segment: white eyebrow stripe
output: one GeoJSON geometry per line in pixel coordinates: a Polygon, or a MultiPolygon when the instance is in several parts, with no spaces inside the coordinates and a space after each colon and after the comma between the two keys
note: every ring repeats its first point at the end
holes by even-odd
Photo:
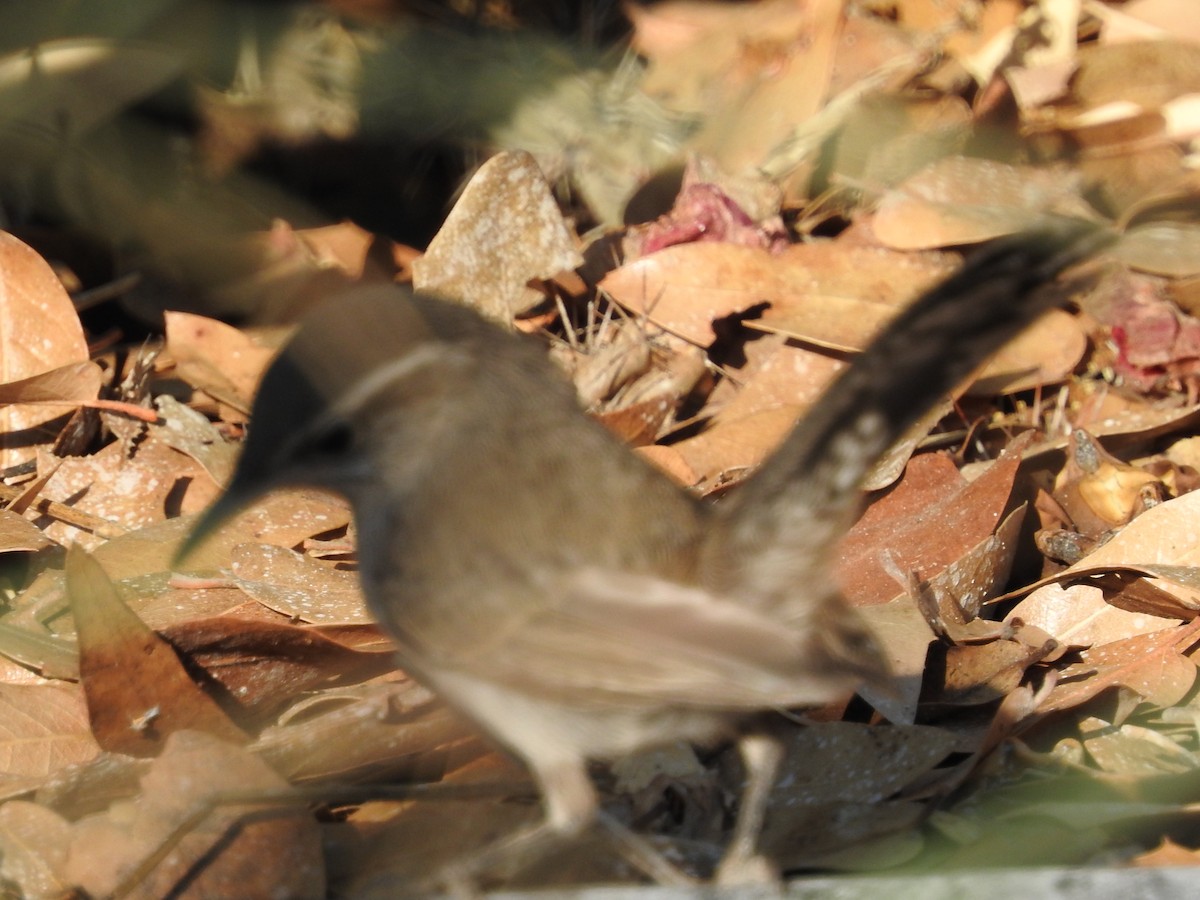
{"type": "Polygon", "coordinates": [[[380,391],[424,367],[445,359],[446,355],[453,352],[446,344],[436,341],[427,341],[397,358],[374,369],[364,376],[334,404],[334,412],[344,417],[348,417],[366,404],[368,400],[380,391]]]}

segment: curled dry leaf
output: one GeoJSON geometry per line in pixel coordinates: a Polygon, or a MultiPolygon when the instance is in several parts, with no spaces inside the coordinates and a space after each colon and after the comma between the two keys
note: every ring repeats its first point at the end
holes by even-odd
{"type": "Polygon", "coordinates": [[[934,656],[933,665],[945,670],[945,678],[925,700],[932,704],[971,706],[992,703],[1012,693],[1022,683],[1030,666],[1049,658],[1059,649],[1058,643],[1039,629],[1032,627],[1012,628],[1012,635],[983,644],[963,645],[946,648],[944,659],[934,656]]]}
{"type": "MultiPolygon", "coordinates": [[[[868,686],[861,690],[862,695],[894,723],[914,723],[923,694],[939,692],[937,683],[926,689],[926,671],[938,667],[930,662],[929,648],[939,639],[945,642],[984,640],[988,642],[1004,635],[1004,626],[976,618],[979,602],[996,591],[1008,577],[1024,512],[1019,508],[1005,518],[994,534],[988,536],[922,586],[918,597],[906,589],[888,603],[859,608],[883,648],[893,676],[893,691],[884,691],[868,686]]],[[[952,676],[948,673],[932,675],[931,681],[948,681],[952,676]]],[[[994,692],[986,700],[995,699],[994,692]]]]}
{"type": "Polygon", "coordinates": [[[1127,464],[1107,452],[1102,445],[1082,428],[1073,429],[1069,442],[1067,463],[1059,477],[1054,496],[1076,531],[1093,538],[1104,536],[1112,528],[1124,525],[1149,506],[1158,504],[1167,498],[1167,488],[1153,473],[1143,468],[1127,464]]]}
{"type": "MultiPolygon", "coordinates": [[[[1066,588],[1055,583],[1037,589],[1014,608],[1009,616],[1040,627],[1062,642],[1079,646],[1098,645],[1141,634],[1170,629],[1174,623],[1169,619],[1119,609],[1107,603],[1101,590],[1086,584],[1076,584],[1066,588]]],[[[1200,566],[1196,524],[1200,519],[1200,492],[1192,492],[1147,510],[1122,529],[1116,536],[1060,575],[1107,566],[1142,565],[1200,566]]],[[[1185,592],[1179,618],[1191,618],[1184,611],[1191,601],[1186,589],[1170,581],[1156,579],[1155,586],[1168,593],[1185,592]]]]}
{"type": "Polygon", "coordinates": [[[1059,684],[1039,707],[1038,713],[1046,714],[1080,705],[1105,690],[1119,686],[1128,688],[1147,701],[1161,707],[1173,707],[1188,694],[1196,680],[1197,666],[1186,654],[1200,639],[1200,619],[1182,626],[1116,640],[1084,651],[1081,661],[1065,669],[1059,684]]]}

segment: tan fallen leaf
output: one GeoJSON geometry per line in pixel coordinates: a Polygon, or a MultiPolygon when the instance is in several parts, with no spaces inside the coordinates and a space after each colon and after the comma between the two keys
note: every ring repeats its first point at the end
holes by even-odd
{"type": "Polygon", "coordinates": [[[79,547],[72,547],[67,557],[67,585],[80,648],[80,676],[87,702],[92,732],[103,748],[142,757],[159,753],[167,736],[182,729],[198,729],[226,739],[240,741],[246,737],[211,698],[193,680],[169,643],[158,637],[123,604],[100,564],[79,547]]]}
{"type": "MultiPolygon", "coordinates": [[[[0,382],[16,382],[63,366],[90,365],[87,345],[78,316],[70,299],[48,264],[33,250],[10,234],[0,232],[0,335],[0,382]]],[[[29,435],[43,429],[42,443],[50,443],[58,432],[49,425],[63,414],[58,408],[36,405],[11,404],[0,408],[0,466],[9,467],[33,458],[36,442],[29,435]]]]}
{"type": "Polygon", "coordinates": [[[513,316],[529,309],[542,296],[526,286],[533,279],[546,279],[582,264],[582,258],[534,158],[525,151],[509,151],[492,156],[473,176],[423,257],[413,262],[414,287],[473,307],[501,324],[510,325],[513,316]]]}

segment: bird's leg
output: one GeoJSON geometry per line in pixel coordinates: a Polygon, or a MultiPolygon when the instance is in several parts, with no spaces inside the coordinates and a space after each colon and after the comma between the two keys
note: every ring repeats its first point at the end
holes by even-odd
{"type": "Polygon", "coordinates": [[[716,872],[715,879],[718,884],[772,883],[778,881],[778,873],[773,863],[758,853],[757,846],[764,821],[767,804],[783,758],[783,747],[777,737],[762,731],[748,733],[739,739],[738,747],[746,773],[746,782],[740,802],[731,840],[716,872]]]}
{"type": "Polygon", "coordinates": [[[694,886],[699,882],[685,873],[670,861],[649,841],[607,813],[600,811],[597,815],[597,822],[603,828],[608,839],[615,852],[631,866],[659,885],[685,887],[694,886]]]}
{"type": "Polygon", "coordinates": [[[540,787],[546,812],[541,822],[521,829],[488,845],[468,859],[457,861],[442,869],[435,877],[438,886],[457,896],[473,896],[477,890],[477,881],[489,874],[513,874],[549,845],[578,835],[592,823],[599,824],[614,851],[631,866],[658,884],[687,887],[696,883],[663,856],[651,843],[608,814],[598,810],[595,790],[581,760],[569,759],[548,763],[544,761],[533,767],[533,774],[540,787]]]}

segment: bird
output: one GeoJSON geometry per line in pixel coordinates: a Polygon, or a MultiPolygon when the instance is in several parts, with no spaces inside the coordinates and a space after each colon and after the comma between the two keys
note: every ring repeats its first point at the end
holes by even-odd
{"type": "Polygon", "coordinates": [[[307,484],[346,496],[355,516],[361,584],[370,610],[397,645],[398,663],[528,768],[541,795],[544,817],[531,831],[539,837],[575,835],[597,819],[599,802],[586,765],[682,740],[702,744],[738,738],[750,771],[723,872],[754,868],[753,844],[780,755],[760,723],[774,711],[823,705],[888,679],[887,664],[867,624],[838,594],[831,566],[832,550],[861,507],[859,484],[876,460],[920,417],[994,352],[1063,297],[1040,288],[1109,240],[1096,225],[1057,218],[983,246],[959,271],[909,305],[839,376],[761,468],[717,504],[697,497],[643,460],[580,409],[572,390],[535,339],[506,331],[462,305],[393,285],[365,287],[337,296],[310,312],[265,372],[252,407],[247,437],[226,492],[203,514],[179,554],[180,559],[232,515],[274,488],[307,484]]]}

